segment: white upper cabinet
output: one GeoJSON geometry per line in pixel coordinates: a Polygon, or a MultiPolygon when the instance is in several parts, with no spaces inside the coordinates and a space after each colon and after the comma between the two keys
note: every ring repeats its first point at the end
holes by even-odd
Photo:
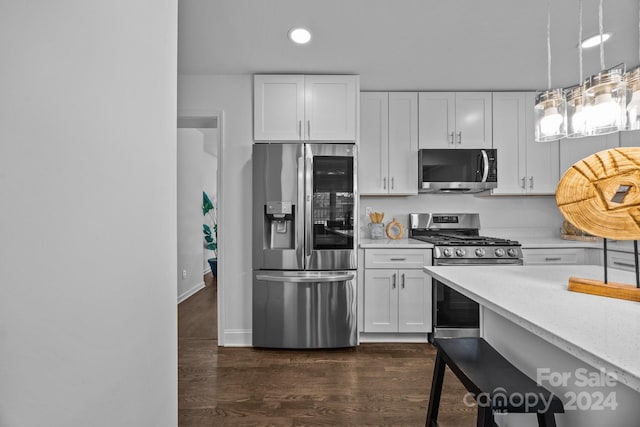
{"type": "Polygon", "coordinates": [[[361,110],[359,160],[359,193],[366,195],[381,195],[396,194],[400,195],[417,194],[418,114],[418,95],[414,92],[362,92],[360,100],[361,110]]]}
{"type": "Polygon", "coordinates": [[[490,92],[421,92],[419,96],[419,148],[492,148],[492,97],[490,92]]]}
{"type": "Polygon", "coordinates": [[[581,138],[565,138],[560,141],[560,176],[562,177],[566,171],[575,163],[597,152],[612,148],[616,148],[620,146],[620,132],[617,132],[609,134],[585,137],[581,138]]]}
{"type": "Polygon", "coordinates": [[[534,137],[534,115],[533,111],[535,92],[498,92],[493,94],[493,148],[497,149],[498,181],[498,187],[492,190],[492,194],[529,194],[533,195],[548,194],[554,194],[559,178],[559,141],[549,142],[535,142],[534,137]]]}
{"type": "Polygon", "coordinates": [[[304,98],[305,91],[304,86],[305,80],[303,75],[254,75],[254,140],[302,140],[302,124],[304,120],[304,98]]]}
{"type": "Polygon", "coordinates": [[[338,141],[353,142],[357,141],[359,76],[347,75],[254,75],[254,141],[338,141]]]}

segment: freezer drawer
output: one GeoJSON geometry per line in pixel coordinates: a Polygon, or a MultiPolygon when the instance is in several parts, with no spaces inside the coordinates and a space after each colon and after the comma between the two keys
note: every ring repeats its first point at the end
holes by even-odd
{"type": "Polygon", "coordinates": [[[357,317],[356,312],[356,271],[306,271],[302,272],[284,271],[255,271],[253,279],[253,346],[257,347],[302,349],[307,348],[335,348],[356,346],[357,317]]]}

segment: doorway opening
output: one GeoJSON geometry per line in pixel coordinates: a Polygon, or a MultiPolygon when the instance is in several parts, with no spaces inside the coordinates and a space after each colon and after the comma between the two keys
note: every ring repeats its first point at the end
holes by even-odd
{"type": "Polygon", "coordinates": [[[218,263],[220,252],[218,226],[220,195],[220,149],[222,137],[221,126],[221,113],[183,113],[178,114],[177,145],[177,199],[178,237],[177,263],[178,337],[183,338],[191,338],[218,339],[219,326],[218,322],[219,314],[218,304],[221,285],[218,263]]]}

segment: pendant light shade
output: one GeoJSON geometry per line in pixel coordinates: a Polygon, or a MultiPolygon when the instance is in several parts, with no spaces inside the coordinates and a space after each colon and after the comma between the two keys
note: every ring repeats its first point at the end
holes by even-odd
{"type": "Polygon", "coordinates": [[[565,92],[567,107],[567,138],[576,138],[588,136],[587,127],[587,116],[583,104],[583,86],[577,86],[566,89],[565,92]]]}
{"type": "Polygon", "coordinates": [[[627,130],[636,130],[640,129],[640,66],[627,73],[626,77],[627,91],[627,96],[628,102],[626,107],[627,121],[627,130]]]}
{"type": "Polygon", "coordinates": [[[566,136],[566,112],[567,104],[564,95],[563,89],[551,89],[549,90],[537,93],[536,97],[535,114],[535,141],[540,142],[546,142],[558,140],[566,136]]]}
{"type": "Polygon", "coordinates": [[[611,69],[602,71],[588,78],[584,84],[583,101],[583,107],[586,114],[587,124],[587,133],[590,135],[601,135],[624,130],[626,125],[626,86],[623,67],[616,67],[611,69]]]}

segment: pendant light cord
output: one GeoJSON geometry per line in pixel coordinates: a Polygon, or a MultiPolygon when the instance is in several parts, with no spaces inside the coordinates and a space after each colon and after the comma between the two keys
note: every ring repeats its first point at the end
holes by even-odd
{"type": "Polygon", "coordinates": [[[583,49],[582,45],[583,31],[583,1],[579,0],[579,38],[578,42],[579,52],[579,85],[582,85],[583,81],[583,49]]]}
{"type": "Polygon", "coordinates": [[[550,11],[551,7],[551,0],[548,0],[547,5],[547,61],[548,65],[547,69],[548,73],[548,89],[551,90],[551,48],[550,37],[551,19],[551,15],[550,11]]]}
{"type": "Polygon", "coordinates": [[[600,56],[601,70],[605,70],[604,53],[603,28],[603,0],[599,0],[599,21],[600,43],[600,56]]]}

